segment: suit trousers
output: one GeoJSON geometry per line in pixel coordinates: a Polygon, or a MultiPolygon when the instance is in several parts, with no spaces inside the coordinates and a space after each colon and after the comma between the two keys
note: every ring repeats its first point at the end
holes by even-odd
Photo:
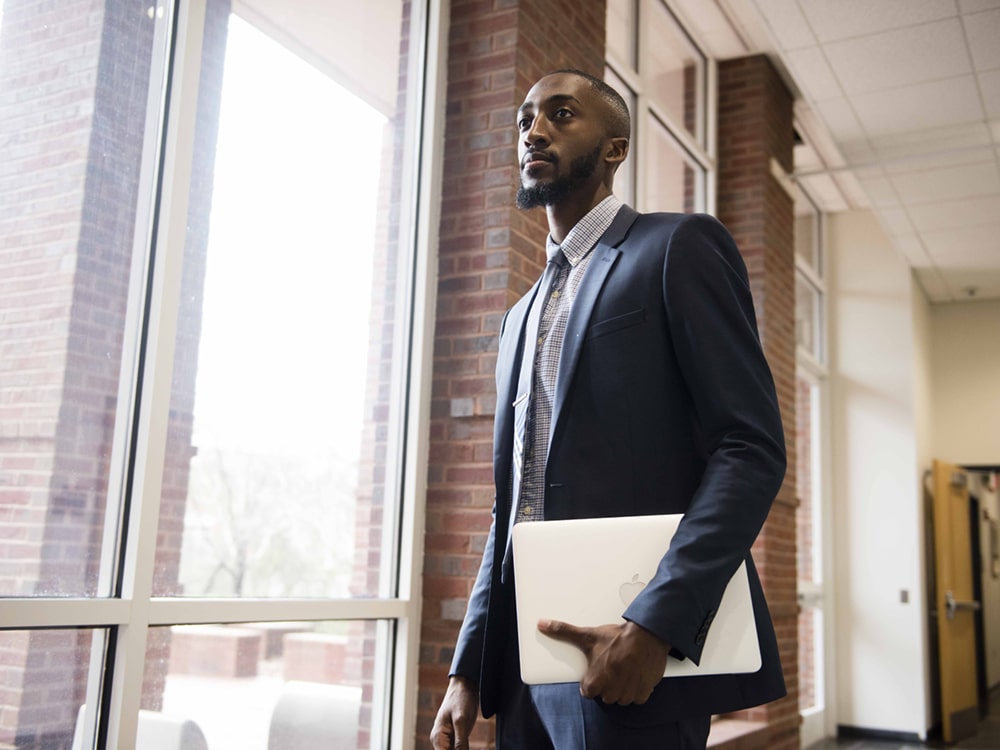
{"type": "Polygon", "coordinates": [[[580,695],[578,683],[527,686],[521,681],[516,619],[512,605],[507,654],[504,661],[502,696],[497,716],[496,750],[636,750],[705,750],[710,727],[711,714],[693,715],[679,721],[656,722],[647,720],[640,724],[631,721],[629,707],[603,704],[599,699],[588,699],[580,695]]]}

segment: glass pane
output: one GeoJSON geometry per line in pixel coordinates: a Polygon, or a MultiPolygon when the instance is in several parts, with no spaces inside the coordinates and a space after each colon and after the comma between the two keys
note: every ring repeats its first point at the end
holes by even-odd
{"type": "Polygon", "coordinates": [[[796,274],[796,342],[798,347],[812,355],[817,361],[821,360],[822,349],[820,340],[821,322],[821,296],[817,289],[800,274],[796,274]]]}
{"type": "Polygon", "coordinates": [[[608,0],[607,5],[606,38],[607,51],[629,66],[633,71],[636,67],[637,57],[637,32],[638,28],[637,11],[637,0],[608,0]]]}
{"type": "Polygon", "coordinates": [[[796,489],[798,504],[796,515],[797,537],[797,573],[799,580],[820,583],[819,531],[820,515],[818,504],[817,484],[818,454],[818,402],[819,388],[807,378],[799,376],[796,380],[796,489]]]}
{"type": "Polygon", "coordinates": [[[119,491],[112,478],[121,474],[111,463],[126,322],[142,158],[147,127],[146,96],[150,78],[155,20],[129,3],[76,3],[55,7],[50,3],[6,3],[0,40],[0,131],[4,145],[0,150],[0,420],[0,525],[0,596],[107,596],[108,585],[100,585],[103,529],[109,495],[117,502],[119,491]]]}
{"type": "MultiPolygon", "coordinates": [[[[0,632],[0,748],[46,748],[93,747],[92,739],[84,742],[84,712],[80,709],[88,700],[88,672],[92,641],[103,642],[104,631],[81,630],[17,630],[0,632]],[[74,733],[78,734],[80,745],[73,745],[74,733]]],[[[92,694],[99,694],[100,684],[90,685],[92,694]]]]}
{"type": "Polygon", "coordinates": [[[819,216],[817,209],[801,190],[796,189],[797,196],[794,207],[795,213],[794,236],[795,250],[797,257],[803,261],[818,275],[822,275],[822,269],[820,265],[820,245],[818,228],[819,216]]]}
{"type": "Polygon", "coordinates": [[[201,734],[211,750],[300,750],[304,748],[376,748],[383,707],[372,703],[388,693],[386,651],[389,629],[385,622],[327,622],[323,623],[279,623],[155,628],[147,654],[145,682],[157,685],[159,691],[143,707],[201,734]]]}
{"type": "Polygon", "coordinates": [[[648,115],[647,120],[648,127],[647,154],[643,156],[646,168],[644,211],[692,212],[699,209],[699,197],[704,191],[704,172],[700,169],[695,169],[666,129],[654,116],[648,115]]]}
{"type": "Polygon", "coordinates": [[[797,508],[796,513],[796,563],[802,607],[798,616],[799,681],[800,711],[822,704],[823,667],[822,610],[814,605],[822,603],[822,571],[821,526],[822,520],[820,491],[819,458],[820,422],[819,385],[808,378],[801,375],[796,377],[796,426],[795,439],[797,508]]]}
{"type": "Polygon", "coordinates": [[[650,84],[648,93],[654,102],[667,113],[674,124],[687,130],[699,145],[705,146],[702,117],[705,60],[683,33],[670,13],[661,2],[651,3],[653,10],[648,31],[649,47],[644,54],[645,78],[650,84]]]}
{"type": "Polygon", "coordinates": [[[624,81],[609,68],[605,68],[605,81],[621,94],[625,100],[633,119],[632,130],[629,155],[616,172],[614,183],[614,192],[622,202],[635,206],[635,148],[636,144],[634,135],[635,125],[635,96],[624,81]]]}
{"type": "Polygon", "coordinates": [[[160,595],[275,597],[364,597],[386,592],[391,565],[382,566],[384,525],[391,524],[395,488],[390,464],[400,399],[396,364],[404,358],[397,316],[404,314],[399,232],[402,168],[411,158],[403,151],[404,97],[399,91],[400,50],[407,47],[403,3],[359,4],[343,0],[316,10],[324,18],[281,16],[282,33],[271,37],[232,14],[206,29],[198,142],[186,254],[171,411],[177,422],[164,481],[155,590],[160,595]],[[356,32],[345,33],[342,15],[359,18],[356,32]],[[282,46],[296,39],[313,40],[313,49],[282,46]],[[349,36],[371,34],[362,44],[349,36]],[[326,22],[330,34],[315,32],[326,22]]]}

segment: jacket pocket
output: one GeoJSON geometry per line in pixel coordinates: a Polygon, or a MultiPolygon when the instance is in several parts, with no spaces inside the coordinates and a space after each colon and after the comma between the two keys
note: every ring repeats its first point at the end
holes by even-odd
{"type": "Polygon", "coordinates": [[[627,313],[603,320],[592,325],[587,332],[586,339],[591,339],[611,333],[622,329],[640,324],[646,320],[646,313],[644,307],[627,313]]]}

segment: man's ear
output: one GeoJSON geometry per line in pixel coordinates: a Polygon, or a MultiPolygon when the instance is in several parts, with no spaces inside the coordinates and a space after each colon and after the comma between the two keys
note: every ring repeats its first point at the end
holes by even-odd
{"type": "Polygon", "coordinates": [[[624,161],[627,156],[629,149],[629,139],[625,137],[616,137],[610,139],[605,154],[605,162],[615,169],[624,161]]]}

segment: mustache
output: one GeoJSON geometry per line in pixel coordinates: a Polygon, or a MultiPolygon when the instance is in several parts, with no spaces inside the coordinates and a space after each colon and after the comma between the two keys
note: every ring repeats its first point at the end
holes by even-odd
{"type": "Polygon", "coordinates": [[[536,160],[539,161],[544,161],[552,163],[556,163],[559,159],[549,152],[542,150],[529,150],[521,160],[520,165],[523,168],[528,162],[536,160]]]}

